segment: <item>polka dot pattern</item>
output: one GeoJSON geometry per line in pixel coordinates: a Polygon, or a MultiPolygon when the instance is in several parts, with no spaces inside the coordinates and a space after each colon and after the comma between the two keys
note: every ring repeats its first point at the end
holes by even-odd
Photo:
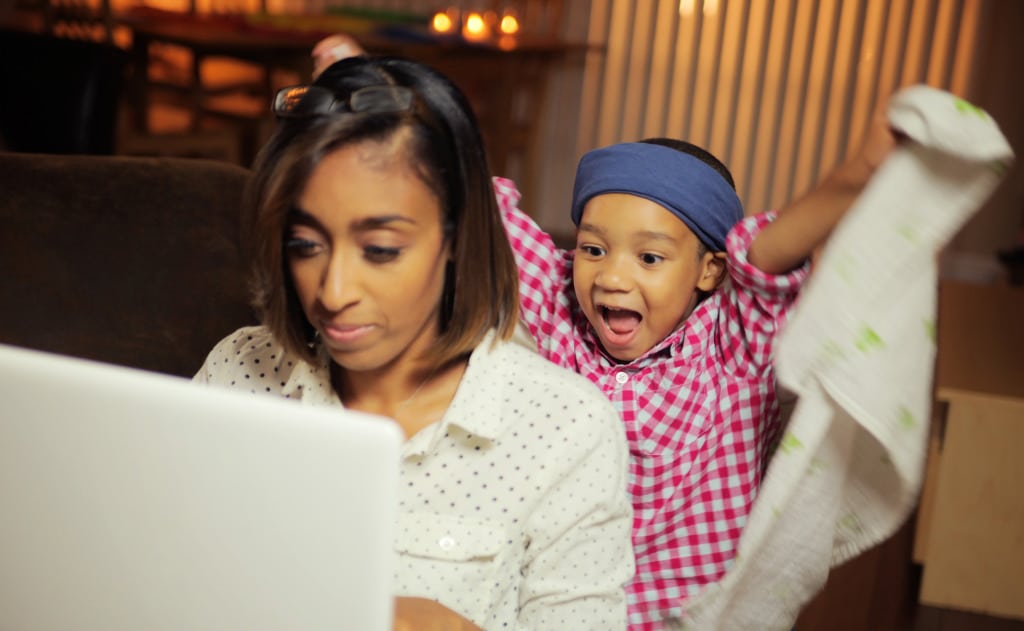
{"type": "MultiPolygon", "coordinates": [[[[624,585],[634,574],[630,536],[632,516],[626,489],[628,455],[622,425],[608,399],[585,378],[558,367],[516,344],[482,342],[474,353],[453,401],[444,418],[411,437],[404,446],[401,476],[400,515],[395,545],[399,560],[395,581],[396,594],[434,598],[486,629],[625,629],[624,585]]],[[[342,405],[330,386],[327,369],[288,356],[262,327],[248,327],[226,338],[211,352],[195,381],[300,400],[305,404],[342,405]]]]}

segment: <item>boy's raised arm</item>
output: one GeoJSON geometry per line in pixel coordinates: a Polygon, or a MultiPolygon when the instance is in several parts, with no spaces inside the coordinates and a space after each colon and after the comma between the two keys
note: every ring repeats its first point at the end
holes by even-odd
{"type": "Polygon", "coordinates": [[[829,173],[817,186],[780,210],[777,219],[761,231],[752,242],[748,254],[749,262],[766,273],[779,274],[787,272],[800,265],[819,247],[825,242],[834,228],[859,195],[878,167],[896,144],[897,138],[882,114],[876,114],[860,149],[855,155],[829,173]]]}

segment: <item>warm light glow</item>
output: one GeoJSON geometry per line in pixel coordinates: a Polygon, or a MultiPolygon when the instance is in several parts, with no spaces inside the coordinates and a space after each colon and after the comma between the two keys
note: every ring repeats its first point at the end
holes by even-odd
{"type": "MultiPolygon", "coordinates": [[[[697,0],[679,0],[679,5],[678,10],[681,17],[691,17],[694,13],[697,4],[697,0]]],[[[702,5],[702,10],[705,17],[712,17],[717,14],[719,6],[719,0],[703,0],[702,5]]]]}
{"type": "Polygon", "coordinates": [[[466,17],[464,31],[464,35],[469,38],[473,38],[478,39],[486,36],[486,24],[482,16],[479,13],[473,12],[466,17]]]}
{"type": "Polygon", "coordinates": [[[433,17],[431,27],[435,32],[442,33],[446,33],[451,31],[453,26],[452,20],[446,12],[438,12],[433,17]]]}
{"type": "Polygon", "coordinates": [[[516,36],[504,34],[498,38],[498,49],[505,51],[510,51],[516,48],[518,43],[516,36]]]}
{"type": "Polygon", "coordinates": [[[501,32],[507,35],[511,35],[517,33],[519,30],[519,24],[517,19],[512,15],[506,15],[502,17],[499,28],[501,32]]]}

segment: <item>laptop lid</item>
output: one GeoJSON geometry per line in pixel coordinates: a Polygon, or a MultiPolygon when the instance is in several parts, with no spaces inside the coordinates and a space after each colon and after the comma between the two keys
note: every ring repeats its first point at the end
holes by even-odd
{"type": "Polygon", "coordinates": [[[393,422],[350,411],[306,407],[288,400],[225,391],[158,374],[0,345],[0,628],[16,630],[136,630],[391,629],[394,526],[402,433],[393,422]]]}

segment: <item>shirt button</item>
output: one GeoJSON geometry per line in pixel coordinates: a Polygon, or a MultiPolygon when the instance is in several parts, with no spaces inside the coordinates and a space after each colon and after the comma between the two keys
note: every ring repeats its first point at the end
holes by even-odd
{"type": "Polygon", "coordinates": [[[448,550],[452,549],[455,545],[455,539],[447,535],[440,538],[438,542],[439,547],[444,550],[448,550]]]}
{"type": "Polygon", "coordinates": [[[625,384],[629,379],[629,375],[625,372],[618,372],[615,376],[615,380],[620,384],[625,384]]]}

